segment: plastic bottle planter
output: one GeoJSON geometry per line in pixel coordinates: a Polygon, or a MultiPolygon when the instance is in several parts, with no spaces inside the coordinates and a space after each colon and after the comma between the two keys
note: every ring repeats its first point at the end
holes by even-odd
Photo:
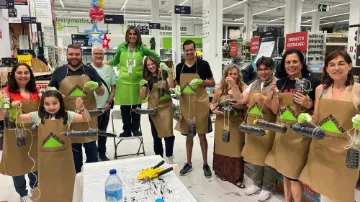
{"type": "Polygon", "coordinates": [[[8,112],[5,113],[4,122],[4,127],[7,129],[14,129],[16,128],[16,124],[12,121],[8,112]]]}
{"type": "Polygon", "coordinates": [[[243,124],[240,124],[239,130],[242,132],[246,133],[250,135],[260,136],[264,136],[266,133],[266,131],[264,129],[260,128],[245,124],[246,123],[241,123],[243,124]]]}
{"type": "Polygon", "coordinates": [[[359,160],[360,156],[359,158],[360,154],[360,151],[356,149],[352,148],[351,148],[347,150],[346,162],[346,166],[349,168],[353,169],[357,169],[359,168],[360,158],[359,160]]]}
{"type": "Polygon", "coordinates": [[[22,147],[26,146],[26,138],[24,128],[16,128],[15,131],[16,138],[16,142],[18,147],[22,147]]]}
{"type": "Polygon", "coordinates": [[[157,109],[147,109],[137,108],[132,110],[134,111],[134,112],[138,114],[145,114],[152,115],[156,115],[157,111],[157,109]]]}
{"type": "Polygon", "coordinates": [[[94,109],[92,110],[88,110],[88,111],[91,117],[92,116],[99,116],[105,112],[105,110],[101,109],[94,109]]]}
{"type": "Polygon", "coordinates": [[[268,122],[262,119],[257,119],[259,120],[254,121],[254,124],[264,129],[276,132],[282,133],[286,133],[287,129],[287,127],[283,124],[279,124],[268,122]]]}
{"type": "MultiPolygon", "coordinates": [[[[294,93],[298,92],[299,93],[304,94],[302,95],[307,95],[308,93],[311,89],[311,85],[310,81],[304,78],[300,79],[296,79],[295,84],[294,93]]],[[[296,103],[295,101],[292,102],[296,103]]]]}
{"type": "Polygon", "coordinates": [[[188,135],[191,136],[196,136],[196,126],[194,121],[189,121],[188,126],[188,135]]]}
{"type": "Polygon", "coordinates": [[[298,134],[303,136],[312,138],[317,139],[323,139],[325,137],[325,133],[319,127],[313,128],[315,127],[302,126],[299,124],[294,124],[290,126],[294,132],[298,134]]]}
{"type": "Polygon", "coordinates": [[[224,129],[222,135],[222,141],[227,143],[228,142],[230,141],[230,130],[226,129],[224,129]]]}
{"type": "Polygon", "coordinates": [[[76,131],[72,130],[67,132],[66,131],[64,135],[70,137],[78,138],[87,137],[93,137],[97,136],[97,129],[88,129],[90,130],[82,131],[76,131]]]}
{"type": "Polygon", "coordinates": [[[233,116],[235,113],[234,109],[232,107],[228,106],[227,107],[223,107],[219,110],[224,113],[224,116],[233,116]]]}

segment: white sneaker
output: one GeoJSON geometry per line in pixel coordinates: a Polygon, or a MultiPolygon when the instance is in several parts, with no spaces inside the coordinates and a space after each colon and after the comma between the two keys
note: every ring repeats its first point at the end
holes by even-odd
{"type": "Polygon", "coordinates": [[[261,189],[261,188],[253,184],[247,189],[246,189],[244,193],[246,194],[244,195],[250,196],[248,195],[253,195],[262,190],[261,189]]]}
{"type": "Polygon", "coordinates": [[[263,190],[262,190],[259,195],[258,194],[257,200],[261,202],[266,201],[271,197],[272,193],[271,191],[263,190]]]}
{"type": "Polygon", "coordinates": [[[26,195],[28,196],[25,196],[20,198],[20,202],[33,202],[30,197],[31,196],[26,195]]]}
{"type": "Polygon", "coordinates": [[[175,157],[171,156],[170,157],[166,157],[166,160],[167,164],[171,164],[169,165],[173,164],[173,158],[175,157]]]}

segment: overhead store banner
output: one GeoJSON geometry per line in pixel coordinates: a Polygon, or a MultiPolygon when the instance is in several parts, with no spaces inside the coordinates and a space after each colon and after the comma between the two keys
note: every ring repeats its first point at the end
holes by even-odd
{"type": "Polygon", "coordinates": [[[256,54],[259,48],[260,37],[253,37],[250,42],[250,54],[256,54]]]}
{"type": "Polygon", "coordinates": [[[9,19],[9,23],[21,23],[21,18],[24,17],[30,17],[29,7],[28,2],[27,0],[14,0],[14,9],[9,10],[8,13],[9,19]]]}
{"type": "Polygon", "coordinates": [[[307,51],[308,33],[309,32],[305,31],[303,32],[298,32],[294,33],[286,34],[285,46],[285,50],[294,49],[298,49],[301,51],[305,52],[307,51]]]}
{"type": "Polygon", "coordinates": [[[53,24],[53,20],[52,1],[54,0],[36,0],[35,2],[34,0],[34,5],[37,22],[43,23],[41,24],[44,26],[52,26],[53,24]]]}

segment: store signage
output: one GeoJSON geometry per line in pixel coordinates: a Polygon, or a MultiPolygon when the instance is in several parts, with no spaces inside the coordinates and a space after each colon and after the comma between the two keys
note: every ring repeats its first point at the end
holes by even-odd
{"type": "Polygon", "coordinates": [[[105,14],[104,21],[105,24],[124,24],[124,16],[122,15],[111,15],[105,14]]]}
{"type": "Polygon", "coordinates": [[[29,65],[30,66],[32,66],[32,55],[18,55],[18,62],[21,63],[25,63],[29,65]]]}
{"type": "Polygon", "coordinates": [[[16,18],[17,16],[17,9],[15,8],[13,9],[8,9],[8,17],[11,18],[16,18]]]}
{"type": "Polygon", "coordinates": [[[294,49],[299,49],[299,50],[304,52],[307,51],[308,36],[308,32],[306,31],[302,32],[291,33],[286,35],[285,46],[285,50],[294,49]]]}
{"type": "Polygon", "coordinates": [[[257,60],[263,56],[266,57],[272,57],[274,53],[276,47],[278,35],[278,33],[275,29],[274,31],[261,32],[260,34],[259,45],[258,52],[257,50],[256,56],[252,63],[252,65],[255,71],[257,70],[256,65],[257,60]]]}
{"type": "Polygon", "coordinates": [[[236,57],[237,55],[237,42],[233,42],[235,41],[231,42],[230,43],[230,56],[232,57],[236,57]]]}
{"type": "Polygon", "coordinates": [[[0,9],[13,9],[14,7],[14,0],[0,0],[0,9]]]}
{"type": "Polygon", "coordinates": [[[28,24],[36,24],[36,18],[34,17],[21,17],[21,23],[28,24]]]}
{"type": "Polygon", "coordinates": [[[258,50],[260,41],[260,37],[253,37],[250,42],[250,54],[256,54],[258,50]]]}
{"type": "Polygon", "coordinates": [[[149,23],[149,29],[160,29],[160,23],[149,23]]]}
{"type": "Polygon", "coordinates": [[[88,44],[89,36],[84,34],[72,34],[71,36],[72,40],[72,44],[80,45],[82,47],[91,46],[88,44]]]}
{"type": "Polygon", "coordinates": [[[318,6],[318,11],[323,12],[328,12],[330,9],[330,5],[320,4],[318,6]]]}
{"type": "Polygon", "coordinates": [[[191,7],[189,6],[183,6],[175,5],[175,14],[191,14],[191,7]]]}

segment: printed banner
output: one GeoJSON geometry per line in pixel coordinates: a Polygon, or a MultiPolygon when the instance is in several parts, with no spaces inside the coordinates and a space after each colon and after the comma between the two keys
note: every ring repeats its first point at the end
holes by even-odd
{"type": "Polygon", "coordinates": [[[230,56],[235,57],[237,56],[237,42],[230,42],[230,56]]]}
{"type": "Polygon", "coordinates": [[[260,37],[253,37],[250,42],[250,53],[252,54],[256,54],[259,48],[260,37]]]}
{"type": "Polygon", "coordinates": [[[299,49],[299,50],[304,52],[307,51],[308,36],[308,32],[306,31],[302,32],[291,33],[286,35],[285,50],[294,49],[299,49]]]}

